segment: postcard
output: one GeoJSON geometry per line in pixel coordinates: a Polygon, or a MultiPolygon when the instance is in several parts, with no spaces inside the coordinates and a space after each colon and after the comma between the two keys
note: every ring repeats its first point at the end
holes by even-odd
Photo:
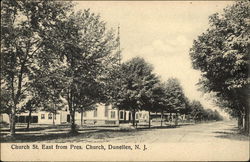
{"type": "Polygon", "coordinates": [[[249,161],[249,62],[249,13],[250,3],[246,1],[45,1],[41,0],[31,1],[1,1],[1,109],[0,113],[1,161],[8,161],[249,161]]]}

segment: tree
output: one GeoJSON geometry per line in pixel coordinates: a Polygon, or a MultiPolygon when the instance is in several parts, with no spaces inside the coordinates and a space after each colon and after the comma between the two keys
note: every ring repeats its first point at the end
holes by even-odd
{"type": "Polygon", "coordinates": [[[64,86],[62,96],[66,99],[71,119],[71,133],[76,133],[75,112],[87,106],[96,103],[105,101],[104,89],[105,85],[103,78],[107,69],[110,65],[108,64],[114,64],[113,59],[116,55],[115,51],[117,47],[117,42],[113,30],[107,30],[106,27],[105,22],[100,19],[100,16],[93,13],[89,10],[80,11],[76,13],[71,13],[66,20],[61,23],[56,33],[51,33],[61,41],[54,42],[53,46],[54,50],[61,59],[62,64],[64,64],[66,68],[62,77],[67,79],[62,83],[64,86]]]}
{"type": "Polygon", "coordinates": [[[162,127],[164,111],[167,111],[168,109],[166,101],[167,99],[166,92],[164,88],[164,84],[163,84],[159,82],[153,86],[149,101],[149,105],[150,106],[146,107],[149,112],[149,129],[150,127],[150,111],[161,112],[161,125],[162,127]]]}
{"type": "Polygon", "coordinates": [[[122,64],[120,69],[121,77],[121,87],[117,96],[118,100],[115,103],[116,106],[121,109],[132,111],[133,121],[133,126],[135,126],[135,113],[139,110],[146,110],[152,105],[150,101],[150,98],[152,93],[152,89],[157,82],[158,84],[158,79],[154,73],[151,71],[153,71],[153,67],[149,64],[142,58],[136,57],[122,64]]]}
{"type": "Polygon", "coordinates": [[[47,52],[49,48],[44,48],[46,44],[51,44],[51,35],[48,35],[52,29],[56,26],[59,21],[65,17],[66,13],[71,7],[71,3],[65,2],[47,1],[49,0],[41,1],[2,1],[1,4],[1,89],[8,94],[8,110],[10,118],[10,132],[11,136],[15,136],[15,119],[17,111],[25,104],[26,92],[30,86],[30,75],[34,69],[31,68],[36,68],[40,64],[44,64],[48,63],[48,58],[51,57],[51,52],[47,52]]]}
{"type": "Polygon", "coordinates": [[[0,101],[0,105],[1,109],[0,110],[0,114],[4,114],[5,113],[9,115],[10,114],[10,110],[9,108],[11,104],[9,98],[11,98],[11,94],[9,93],[10,92],[3,89],[1,89],[0,101]]]}
{"type": "Polygon", "coordinates": [[[27,125],[26,129],[29,130],[30,125],[31,121],[32,113],[33,112],[37,111],[39,106],[39,97],[35,96],[31,98],[30,98],[23,107],[23,111],[22,108],[21,108],[20,112],[25,111],[23,112],[28,111],[29,115],[28,116],[27,125]]]}
{"type": "Polygon", "coordinates": [[[166,100],[165,100],[168,111],[170,111],[171,115],[173,114],[171,113],[176,113],[176,122],[174,123],[178,124],[178,113],[179,113],[186,108],[186,98],[184,94],[183,89],[178,80],[179,79],[173,78],[169,78],[165,84],[164,84],[166,96],[166,100]]]}
{"type": "Polygon", "coordinates": [[[201,121],[203,118],[204,108],[200,102],[195,100],[191,102],[191,106],[190,104],[192,110],[190,114],[192,118],[196,121],[201,121]]]}
{"type": "Polygon", "coordinates": [[[239,118],[244,118],[247,123],[243,126],[246,133],[249,133],[249,105],[248,101],[249,95],[249,79],[248,75],[249,59],[249,29],[250,3],[247,1],[238,1],[233,5],[224,9],[224,13],[220,15],[217,13],[209,17],[209,21],[210,25],[209,29],[195,40],[192,48],[190,54],[194,68],[200,70],[202,73],[202,78],[200,82],[205,92],[215,92],[220,101],[226,100],[227,105],[226,106],[236,112],[239,118]]]}
{"type": "Polygon", "coordinates": [[[217,110],[205,109],[199,101],[193,100],[190,104],[191,110],[190,114],[192,118],[196,121],[206,121],[217,120],[215,121],[223,120],[223,118],[219,113],[217,110]]]}
{"type": "Polygon", "coordinates": [[[32,77],[33,77],[32,87],[34,91],[34,93],[38,94],[39,98],[39,100],[38,98],[39,104],[42,108],[40,110],[46,111],[52,113],[53,125],[55,125],[55,120],[58,110],[60,110],[64,108],[66,104],[65,103],[62,98],[61,94],[63,90],[64,86],[63,84],[66,79],[62,77],[64,73],[65,67],[64,65],[60,65],[60,64],[57,60],[57,64],[55,63],[56,61],[53,61],[53,66],[50,67],[46,66],[45,67],[41,66],[40,67],[32,77]]]}
{"type": "Polygon", "coordinates": [[[78,110],[80,113],[81,114],[80,125],[83,126],[83,113],[87,111],[96,109],[96,105],[93,104],[96,102],[92,101],[83,101],[87,104],[83,105],[80,105],[80,106],[78,110]]]}

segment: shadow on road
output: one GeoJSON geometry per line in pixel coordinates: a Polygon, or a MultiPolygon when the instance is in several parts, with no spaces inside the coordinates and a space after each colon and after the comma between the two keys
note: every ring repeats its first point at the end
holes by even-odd
{"type": "Polygon", "coordinates": [[[217,134],[219,134],[214,137],[220,138],[233,140],[244,141],[249,141],[250,139],[250,137],[241,133],[238,129],[239,128],[235,127],[231,129],[225,129],[225,131],[218,131],[212,132],[217,134]]]}
{"type": "Polygon", "coordinates": [[[18,143],[27,142],[57,142],[61,143],[70,142],[85,142],[90,140],[91,141],[94,139],[107,140],[110,138],[120,137],[125,136],[135,136],[144,131],[148,131],[156,129],[170,129],[180,127],[183,125],[176,126],[174,125],[169,125],[167,126],[154,126],[150,128],[146,126],[141,126],[136,129],[132,128],[93,128],[95,127],[89,128],[80,128],[78,134],[70,134],[69,132],[70,128],[63,128],[47,127],[47,129],[43,127],[44,128],[33,128],[29,130],[31,131],[25,131],[25,129],[17,129],[17,133],[15,137],[10,137],[7,130],[1,132],[0,137],[2,143],[14,142],[18,143]]]}
{"type": "MultiPolygon", "coordinates": [[[[60,143],[67,142],[68,142],[70,138],[75,138],[73,137],[82,138],[80,139],[88,138],[93,132],[88,132],[73,134],[68,133],[70,132],[56,133],[50,133],[46,134],[37,132],[37,133],[28,134],[26,133],[19,133],[14,136],[16,137],[5,136],[4,138],[1,134],[1,143],[16,142],[14,143],[31,142],[48,142],[51,140],[60,140],[60,143]]],[[[98,130],[94,132],[94,133],[101,132],[104,130],[98,130]]]]}

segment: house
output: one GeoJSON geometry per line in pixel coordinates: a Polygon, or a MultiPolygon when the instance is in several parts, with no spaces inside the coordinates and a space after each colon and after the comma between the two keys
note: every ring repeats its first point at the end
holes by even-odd
{"type": "MultiPolygon", "coordinates": [[[[75,123],[79,125],[83,124],[84,125],[104,125],[102,126],[110,125],[115,126],[113,125],[118,125],[121,123],[131,123],[133,118],[131,113],[130,111],[120,110],[118,112],[118,109],[112,107],[112,105],[98,104],[94,110],[86,111],[82,113],[78,112],[75,113],[75,123]],[[81,120],[81,116],[82,118],[82,123],[81,120]]],[[[56,115],[52,113],[44,111],[34,112],[32,114],[31,119],[31,123],[44,124],[63,124],[70,123],[71,119],[68,109],[64,110],[62,110],[58,111],[56,115]]],[[[136,121],[139,122],[144,122],[148,120],[148,112],[144,111],[140,111],[135,114],[136,121]]],[[[16,122],[19,123],[27,123],[29,114],[27,112],[23,113],[17,114],[16,118],[16,122]]],[[[9,123],[9,116],[6,114],[1,114],[0,122],[1,121],[5,121],[3,122],[9,123]]]]}

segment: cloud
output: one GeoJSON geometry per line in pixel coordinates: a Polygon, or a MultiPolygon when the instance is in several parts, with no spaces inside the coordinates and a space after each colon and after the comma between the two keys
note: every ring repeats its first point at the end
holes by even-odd
{"type": "Polygon", "coordinates": [[[177,37],[165,40],[160,40],[160,39],[152,41],[151,44],[146,45],[141,47],[136,48],[127,50],[126,48],[123,53],[124,53],[123,57],[125,61],[126,60],[129,59],[134,56],[140,56],[146,58],[153,59],[159,59],[163,59],[160,57],[166,57],[169,59],[169,57],[174,56],[180,55],[186,59],[188,52],[189,43],[186,37],[182,36],[179,36],[177,37]]]}

